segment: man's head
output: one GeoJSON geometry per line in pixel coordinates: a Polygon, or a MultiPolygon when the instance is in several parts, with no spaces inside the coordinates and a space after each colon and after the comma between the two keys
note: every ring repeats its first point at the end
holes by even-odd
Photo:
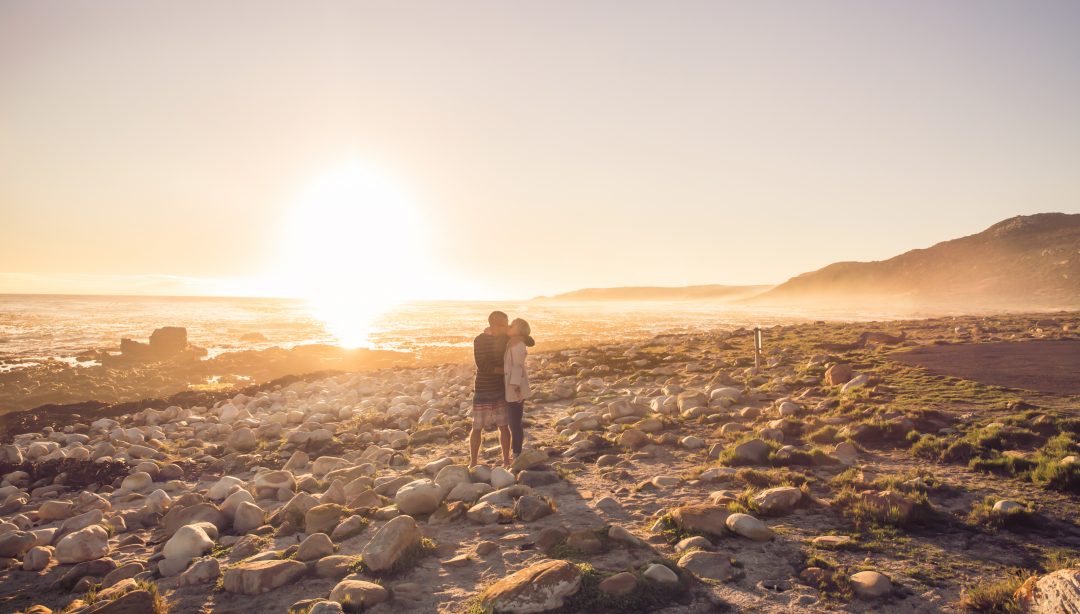
{"type": "Polygon", "coordinates": [[[509,318],[504,312],[498,311],[494,311],[487,317],[492,334],[506,334],[509,327],[509,318]]]}

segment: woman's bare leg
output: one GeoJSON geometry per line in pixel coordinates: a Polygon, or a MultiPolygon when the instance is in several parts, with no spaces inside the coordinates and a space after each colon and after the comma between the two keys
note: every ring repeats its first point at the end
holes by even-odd
{"type": "Polygon", "coordinates": [[[499,426],[499,437],[504,466],[509,467],[510,463],[511,437],[511,434],[509,426],[499,426]]]}
{"type": "Polygon", "coordinates": [[[482,439],[482,431],[473,427],[470,436],[470,460],[469,467],[471,468],[477,465],[478,459],[478,455],[482,439]]]}

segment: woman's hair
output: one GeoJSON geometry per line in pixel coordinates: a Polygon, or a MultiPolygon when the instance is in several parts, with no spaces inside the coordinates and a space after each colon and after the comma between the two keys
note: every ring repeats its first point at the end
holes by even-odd
{"type": "Polygon", "coordinates": [[[529,324],[526,320],[520,318],[516,318],[511,324],[511,328],[516,325],[520,328],[521,332],[521,336],[526,337],[531,336],[531,328],[529,324]]]}

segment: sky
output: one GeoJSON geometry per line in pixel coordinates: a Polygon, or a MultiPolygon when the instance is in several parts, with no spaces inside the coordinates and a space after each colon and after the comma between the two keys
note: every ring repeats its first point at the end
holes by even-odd
{"type": "Polygon", "coordinates": [[[414,298],[522,298],[588,286],[774,283],[839,260],[876,260],[978,231],[1013,215],[1080,208],[1080,4],[1072,1],[645,2],[632,0],[367,2],[8,0],[0,1],[0,292],[286,295],[328,292],[342,285],[414,298]]]}

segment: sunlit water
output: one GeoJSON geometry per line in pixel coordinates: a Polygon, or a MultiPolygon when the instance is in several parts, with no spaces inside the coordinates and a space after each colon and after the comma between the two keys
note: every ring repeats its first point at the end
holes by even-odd
{"type": "MultiPolygon", "coordinates": [[[[241,298],[0,295],[0,358],[20,359],[20,366],[49,357],[72,360],[74,355],[89,348],[116,349],[122,336],[145,341],[157,326],[185,326],[190,342],[209,350],[211,356],[230,351],[314,343],[337,343],[325,324],[314,317],[303,300],[241,298]],[[266,341],[241,341],[245,333],[262,333],[266,341]]],[[[507,302],[424,302],[404,305],[374,321],[369,341],[370,347],[415,352],[419,354],[445,354],[439,349],[467,348],[473,337],[485,327],[487,314],[495,308],[530,321],[539,349],[571,346],[640,337],[666,332],[686,332],[759,325],[765,326],[814,319],[868,320],[882,318],[880,314],[829,313],[805,314],[781,310],[765,310],[706,303],[555,303],[539,301],[507,302]]]]}

